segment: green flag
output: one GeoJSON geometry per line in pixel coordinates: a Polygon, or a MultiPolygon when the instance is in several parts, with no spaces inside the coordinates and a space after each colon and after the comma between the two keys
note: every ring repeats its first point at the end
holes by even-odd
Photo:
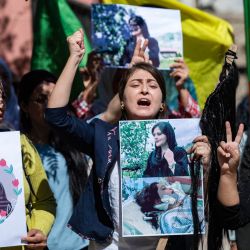
{"type": "Polygon", "coordinates": [[[249,18],[250,12],[250,1],[248,0],[244,0],[244,8],[245,26],[245,32],[246,50],[247,68],[248,81],[250,82],[250,16],[249,18]]]}
{"type": "MultiPolygon", "coordinates": [[[[71,9],[66,0],[38,0],[34,26],[34,37],[33,52],[31,66],[32,69],[44,69],[49,71],[55,75],[59,76],[66,62],[69,55],[69,52],[66,38],[77,30],[82,27],[81,23],[71,9]]],[[[73,98],[83,89],[82,79],[78,71],[75,78],[75,79],[71,97],[73,98]]],[[[87,55],[91,50],[91,46],[85,34],[84,40],[87,55]]],[[[85,66],[87,58],[86,54],[79,67],[85,66]]]]}

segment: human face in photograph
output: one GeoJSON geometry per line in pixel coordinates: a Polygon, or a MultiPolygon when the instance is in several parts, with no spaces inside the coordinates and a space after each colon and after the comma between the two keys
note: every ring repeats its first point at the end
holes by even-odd
{"type": "Polygon", "coordinates": [[[170,195],[174,193],[173,189],[167,187],[166,185],[162,184],[157,184],[158,190],[158,194],[160,198],[164,197],[166,195],[170,195]]]}
{"type": "Polygon", "coordinates": [[[127,119],[132,120],[155,119],[160,109],[162,100],[162,92],[158,83],[154,77],[147,71],[142,69],[137,69],[129,78],[125,87],[124,91],[123,100],[127,116],[127,119]]]}
{"type": "Polygon", "coordinates": [[[154,140],[155,138],[155,143],[156,147],[161,147],[167,145],[167,138],[165,134],[163,133],[162,132],[159,127],[156,127],[153,132],[154,140]]]}
{"type": "Polygon", "coordinates": [[[138,24],[134,22],[131,22],[129,23],[131,35],[134,36],[138,36],[142,34],[142,32],[141,28],[138,24]]]}

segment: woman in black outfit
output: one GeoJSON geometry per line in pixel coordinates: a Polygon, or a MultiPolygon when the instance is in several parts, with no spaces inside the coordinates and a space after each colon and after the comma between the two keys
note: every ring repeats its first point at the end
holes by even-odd
{"type": "Polygon", "coordinates": [[[159,56],[159,47],[158,43],[156,39],[150,36],[147,25],[145,21],[142,17],[138,16],[134,16],[129,19],[129,24],[131,32],[131,36],[127,42],[121,62],[122,66],[130,63],[135,49],[136,44],[139,39],[143,40],[147,39],[148,41],[148,53],[149,59],[155,67],[159,67],[160,63],[159,56]]]}
{"type": "Polygon", "coordinates": [[[175,176],[188,176],[188,161],[187,154],[184,148],[177,146],[174,130],[169,122],[159,122],[153,126],[152,131],[155,141],[155,149],[149,156],[146,169],[144,172],[144,177],[154,177],[175,176]]]}

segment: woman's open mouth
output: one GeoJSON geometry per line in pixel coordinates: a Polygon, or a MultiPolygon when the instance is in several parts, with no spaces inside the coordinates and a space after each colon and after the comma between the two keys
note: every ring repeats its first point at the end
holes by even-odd
{"type": "Polygon", "coordinates": [[[142,98],[138,100],[137,103],[139,106],[146,107],[150,106],[151,102],[151,101],[145,98],[142,98]]]}

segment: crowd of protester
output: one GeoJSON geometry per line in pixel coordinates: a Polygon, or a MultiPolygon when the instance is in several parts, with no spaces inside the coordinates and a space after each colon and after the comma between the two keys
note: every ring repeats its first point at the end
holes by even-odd
{"type": "MultiPolygon", "coordinates": [[[[59,78],[44,69],[30,71],[23,76],[15,92],[11,73],[4,61],[0,60],[1,89],[0,94],[0,131],[20,130],[23,158],[24,182],[28,234],[24,238],[28,248],[35,249],[69,250],[92,249],[156,249],[160,237],[124,238],[120,237],[119,184],[119,151],[117,141],[117,122],[121,120],[137,120],[177,118],[197,118],[202,116],[188,68],[183,59],[177,59],[171,67],[171,73],[158,71],[151,63],[145,52],[149,40],[137,41],[128,69],[114,70],[110,75],[110,69],[103,68],[101,55],[95,52],[89,53],[87,67],[81,70],[84,88],[75,101],[68,103],[74,77],[80,61],[85,55],[82,30],[78,30],[67,39],[70,53],[69,58],[59,78]],[[171,79],[177,95],[174,101],[178,104],[176,109],[167,101],[166,78],[171,79]],[[108,100],[102,99],[101,85],[106,81],[110,83],[117,81],[108,100]],[[138,102],[149,102],[149,108],[141,109],[137,107],[138,102]],[[31,162],[33,171],[25,166],[31,162]],[[108,138],[106,134],[112,131],[113,135],[108,138]],[[110,146],[112,152],[108,151],[110,146]]],[[[249,106],[247,98],[239,106],[237,123],[238,131],[233,139],[230,123],[225,123],[226,138],[218,144],[216,157],[220,167],[220,176],[218,183],[217,204],[216,208],[221,218],[220,223],[224,229],[237,229],[236,234],[239,240],[240,249],[244,249],[247,239],[245,231],[249,231],[249,216],[245,209],[249,204],[244,201],[248,196],[238,195],[238,173],[250,175],[246,171],[249,166],[249,141],[247,137],[249,122],[249,106]],[[243,135],[246,146],[242,146],[241,139],[243,135]],[[241,160],[240,152],[245,150],[241,160]],[[241,161],[243,167],[238,170],[241,161]]],[[[211,145],[208,137],[203,135],[196,138],[191,149],[195,160],[203,164],[205,180],[210,178],[209,172],[212,160],[211,145]]],[[[202,239],[195,241],[196,235],[187,236],[171,236],[164,249],[197,249],[202,247],[202,239]]],[[[240,178],[245,190],[249,190],[247,179],[240,178]]],[[[7,249],[23,249],[19,246],[7,249]]]]}

